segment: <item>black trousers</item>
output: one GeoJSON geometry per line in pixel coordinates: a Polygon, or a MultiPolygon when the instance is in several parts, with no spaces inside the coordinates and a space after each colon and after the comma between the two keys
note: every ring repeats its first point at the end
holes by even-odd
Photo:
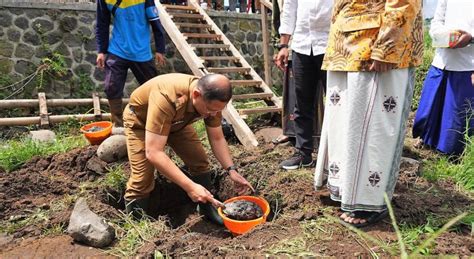
{"type": "Polygon", "coordinates": [[[143,62],[137,62],[124,59],[117,56],[109,53],[107,56],[105,63],[105,92],[108,99],[118,99],[123,97],[123,92],[127,76],[128,69],[130,69],[139,83],[141,85],[150,79],[158,75],[158,72],[153,59],[149,61],[143,62]]]}
{"type": "Polygon", "coordinates": [[[302,54],[293,51],[292,61],[293,63],[293,72],[295,87],[296,103],[294,112],[295,116],[294,120],[296,143],[295,147],[307,155],[311,155],[314,148],[314,144],[313,137],[315,120],[322,121],[322,118],[316,118],[316,112],[315,107],[316,101],[321,100],[321,96],[318,96],[318,92],[324,94],[326,86],[326,71],[322,70],[321,69],[324,54],[314,56],[311,51],[310,56],[302,54]],[[323,87],[322,91],[318,91],[318,87],[323,87]]]}

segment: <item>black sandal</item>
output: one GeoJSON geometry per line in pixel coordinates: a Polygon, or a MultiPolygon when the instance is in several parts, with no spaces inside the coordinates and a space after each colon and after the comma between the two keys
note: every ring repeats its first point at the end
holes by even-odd
{"type": "Polygon", "coordinates": [[[360,228],[371,225],[387,217],[388,216],[388,212],[389,211],[385,210],[381,212],[360,211],[355,211],[349,214],[349,217],[357,219],[365,220],[365,222],[361,223],[351,223],[344,221],[345,222],[357,228],[360,228]]]}

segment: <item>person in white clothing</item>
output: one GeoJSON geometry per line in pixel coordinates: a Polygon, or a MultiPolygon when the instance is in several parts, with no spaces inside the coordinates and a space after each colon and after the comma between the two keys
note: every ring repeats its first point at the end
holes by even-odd
{"type": "Polygon", "coordinates": [[[279,29],[280,37],[279,52],[275,58],[275,63],[280,69],[284,70],[288,62],[289,50],[289,42],[291,37],[292,43],[291,42],[293,68],[296,102],[294,113],[295,137],[296,141],[295,146],[296,150],[293,156],[281,163],[280,167],[287,170],[297,169],[303,167],[308,167],[314,165],[312,154],[314,147],[313,135],[314,129],[314,120],[322,122],[322,118],[316,118],[317,111],[314,109],[316,102],[323,102],[323,95],[326,84],[326,72],[321,69],[328,38],[331,19],[332,1],[318,0],[285,0],[283,6],[281,17],[281,24],[279,29]]]}
{"type": "Polygon", "coordinates": [[[431,37],[447,37],[451,34],[458,35],[458,40],[449,48],[437,48],[434,59],[426,77],[413,128],[413,136],[422,138],[424,144],[446,154],[458,155],[463,152],[465,144],[465,137],[474,135],[474,86],[471,78],[474,71],[474,2],[470,0],[439,0],[435,14],[431,24],[430,33],[431,37]]]}

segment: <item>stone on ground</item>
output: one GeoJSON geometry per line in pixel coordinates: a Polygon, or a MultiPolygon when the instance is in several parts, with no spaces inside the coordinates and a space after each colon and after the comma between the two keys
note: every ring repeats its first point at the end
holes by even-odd
{"type": "Polygon", "coordinates": [[[29,135],[32,140],[34,141],[43,142],[47,142],[54,141],[56,137],[55,133],[53,131],[49,130],[38,130],[34,131],[30,131],[29,135]]]}
{"type": "Polygon", "coordinates": [[[414,176],[418,175],[421,166],[420,162],[414,159],[406,157],[402,157],[401,159],[400,166],[400,171],[404,173],[405,174],[414,176]]]}
{"type": "Polygon", "coordinates": [[[257,139],[262,138],[264,138],[263,139],[265,143],[269,143],[273,141],[272,140],[283,134],[283,132],[281,128],[274,127],[270,127],[268,128],[264,128],[256,132],[255,135],[257,139]]]}
{"type": "Polygon", "coordinates": [[[90,170],[99,175],[103,175],[105,173],[107,165],[107,162],[103,161],[97,157],[95,155],[88,160],[86,164],[86,168],[90,170]]]}
{"type": "Polygon", "coordinates": [[[102,142],[102,143],[97,150],[97,154],[100,159],[108,163],[115,162],[127,156],[126,137],[123,135],[112,135],[102,142]]]}
{"type": "Polygon", "coordinates": [[[75,241],[83,243],[90,246],[97,247],[105,247],[112,243],[115,237],[115,232],[114,228],[107,224],[104,219],[96,214],[90,210],[84,198],[79,198],[76,203],[73,210],[72,214],[70,218],[69,225],[67,230],[69,234],[75,241]]]}

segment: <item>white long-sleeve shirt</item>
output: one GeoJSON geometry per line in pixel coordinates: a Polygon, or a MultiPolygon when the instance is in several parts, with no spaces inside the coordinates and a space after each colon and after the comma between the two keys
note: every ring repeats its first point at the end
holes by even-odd
{"type": "MultiPolygon", "coordinates": [[[[442,31],[447,31],[462,30],[467,32],[474,36],[474,0],[438,0],[438,4],[435,13],[434,17],[431,23],[430,34],[431,35],[437,34],[442,31]]],[[[438,68],[453,71],[474,71],[474,44],[471,44],[463,48],[449,49],[451,48],[437,48],[435,51],[435,56],[433,60],[432,65],[438,68]]]]}
{"type": "Polygon", "coordinates": [[[333,4],[333,0],[285,0],[280,20],[281,24],[279,29],[279,33],[282,34],[292,35],[292,39],[291,46],[292,50],[298,53],[306,55],[310,55],[312,50],[313,55],[317,55],[325,53],[331,20],[331,13],[333,4]]]}

